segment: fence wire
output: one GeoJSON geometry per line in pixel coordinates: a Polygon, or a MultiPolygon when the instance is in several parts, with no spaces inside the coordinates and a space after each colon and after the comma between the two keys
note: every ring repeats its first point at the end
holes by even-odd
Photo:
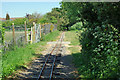
{"type": "MultiPolygon", "coordinates": [[[[4,52],[9,51],[13,49],[14,49],[15,46],[19,47],[24,46],[27,44],[31,43],[35,43],[39,42],[41,38],[40,33],[45,35],[53,31],[57,30],[57,25],[55,24],[45,24],[41,25],[39,24],[35,24],[32,28],[26,28],[26,37],[25,34],[25,28],[23,27],[14,26],[14,31],[15,29],[14,33],[14,37],[13,34],[13,28],[11,27],[5,27],[6,31],[5,32],[5,43],[3,47],[3,52],[6,53],[4,52]]],[[[27,25],[25,26],[27,27],[27,25]]]]}

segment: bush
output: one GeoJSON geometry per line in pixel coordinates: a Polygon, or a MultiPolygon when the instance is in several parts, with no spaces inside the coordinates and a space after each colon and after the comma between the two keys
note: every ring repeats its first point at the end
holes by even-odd
{"type": "Polygon", "coordinates": [[[0,24],[0,44],[4,44],[4,40],[5,36],[4,38],[5,30],[0,24]]]}
{"type": "Polygon", "coordinates": [[[120,74],[118,70],[119,70],[120,67],[118,63],[119,63],[119,58],[120,58],[119,54],[120,52],[119,47],[120,49],[119,42],[120,38],[119,40],[118,30],[113,27],[114,26],[103,25],[100,27],[98,26],[94,28],[90,28],[90,27],[86,29],[80,30],[82,32],[80,33],[82,37],[80,38],[80,42],[82,46],[82,50],[80,55],[78,57],[80,58],[78,58],[80,62],[79,63],[79,69],[78,69],[80,74],[85,76],[83,77],[86,78],[119,78],[120,74]]]}
{"type": "Polygon", "coordinates": [[[70,30],[80,30],[83,25],[82,26],[82,22],[79,22],[77,23],[72,26],[71,26],[70,30]]]}

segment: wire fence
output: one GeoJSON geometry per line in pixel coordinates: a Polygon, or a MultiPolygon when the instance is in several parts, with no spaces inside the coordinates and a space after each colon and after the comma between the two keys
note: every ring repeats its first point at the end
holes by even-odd
{"type": "Polygon", "coordinates": [[[2,47],[3,52],[6,53],[4,52],[12,50],[15,48],[13,47],[18,47],[25,46],[27,44],[31,44],[39,42],[41,40],[42,34],[45,35],[53,31],[57,30],[57,26],[58,25],[49,23],[41,24],[37,24],[33,23],[33,26],[31,28],[27,28],[26,22],[25,21],[24,27],[20,28],[22,27],[16,27],[13,22],[12,27],[5,27],[6,31],[5,32],[5,42],[3,46],[2,47]]]}

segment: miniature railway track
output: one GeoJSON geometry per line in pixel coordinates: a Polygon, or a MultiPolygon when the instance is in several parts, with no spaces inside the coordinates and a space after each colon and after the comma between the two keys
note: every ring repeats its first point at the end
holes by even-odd
{"type": "Polygon", "coordinates": [[[52,80],[53,76],[53,72],[55,67],[55,64],[57,60],[58,51],[59,52],[62,44],[64,33],[62,33],[60,38],[55,45],[55,46],[50,53],[50,55],[49,53],[46,59],[45,58],[45,63],[43,65],[38,77],[37,80],[42,80],[40,79],[46,78],[50,80],[52,80]],[[53,53],[55,50],[56,49],[55,55],[53,55],[53,53]]]}

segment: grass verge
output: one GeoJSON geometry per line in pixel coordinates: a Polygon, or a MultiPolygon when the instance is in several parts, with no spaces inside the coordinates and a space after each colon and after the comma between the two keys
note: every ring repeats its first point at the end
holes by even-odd
{"type": "Polygon", "coordinates": [[[16,70],[21,68],[21,66],[26,66],[26,64],[27,64],[35,57],[40,57],[34,54],[41,54],[41,50],[42,52],[45,48],[45,44],[46,46],[47,41],[52,41],[57,39],[57,35],[58,37],[60,33],[59,31],[55,31],[53,32],[48,34],[44,36],[45,38],[45,40],[39,42],[39,43],[32,44],[30,45],[31,44],[26,45],[23,49],[23,47],[19,48],[15,47],[17,48],[13,51],[9,51],[2,55],[2,65],[3,69],[2,76],[5,77],[9,76],[10,75],[16,70]]]}
{"type": "Polygon", "coordinates": [[[77,37],[76,32],[77,31],[67,31],[65,35],[66,38],[63,40],[68,41],[72,42],[71,43],[70,45],[75,45],[75,46],[79,45],[78,35],[77,37]]]}
{"type": "Polygon", "coordinates": [[[68,49],[72,52],[70,53],[75,53],[80,51],[79,48],[79,40],[77,34],[76,36],[76,31],[67,31],[65,34],[65,39],[63,40],[68,41],[72,42],[70,43],[70,47],[68,49]]]}
{"type": "Polygon", "coordinates": [[[79,68],[79,63],[80,61],[79,56],[81,53],[80,54],[81,46],[79,45],[80,43],[78,37],[76,34],[76,31],[68,31],[67,33],[66,31],[65,37],[65,41],[70,41],[71,42],[70,47],[67,48],[70,50],[70,51],[73,57],[73,62],[77,68],[78,66],[79,68]]]}

